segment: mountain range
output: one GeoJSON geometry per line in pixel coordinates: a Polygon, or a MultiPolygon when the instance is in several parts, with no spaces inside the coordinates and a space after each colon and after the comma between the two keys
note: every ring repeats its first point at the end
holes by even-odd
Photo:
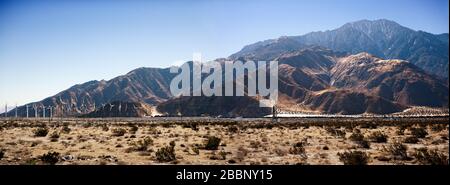
{"type": "MultiPolygon", "coordinates": [[[[279,98],[277,105],[281,110],[292,111],[335,114],[388,114],[402,111],[413,106],[440,107],[448,108],[448,33],[437,35],[410,29],[391,21],[382,19],[373,21],[364,20],[346,24],[335,30],[309,33],[301,36],[286,36],[259,42],[246,46],[240,51],[231,55],[226,59],[243,61],[254,60],[277,60],[279,64],[279,98]]],[[[107,81],[91,81],[73,86],[51,97],[19,107],[17,113],[21,116],[26,116],[26,106],[29,106],[29,116],[34,117],[34,107],[50,106],[55,107],[54,115],[59,113],[68,116],[110,117],[123,116],[147,116],[156,112],[167,115],[203,116],[229,116],[260,117],[271,113],[271,108],[258,108],[258,97],[204,97],[172,97],[169,88],[171,80],[176,74],[170,73],[169,68],[138,68],[126,74],[107,81]],[[123,114],[117,107],[128,107],[123,114]]],[[[43,115],[42,108],[37,108],[38,114],[43,115]]],[[[46,115],[49,116],[50,112],[46,110],[46,115]]],[[[16,110],[11,110],[10,115],[16,110]]]]}
{"type": "Polygon", "coordinates": [[[429,73],[437,75],[448,80],[448,74],[449,58],[448,54],[449,46],[448,33],[436,35],[422,31],[415,31],[390,20],[381,19],[376,21],[363,20],[346,24],[336,29],[328,31],[313,32],[299,36],[286,36],[259,42],[246,46],[240,51],[230,56],[230,58],[235,59],[242,57],[248,58],[254,60],[271,60],[276,58],[279,54],[296,50],[312,45],[322,46],[333,50],[355,54],[362,52],[367,52],[379,57],[387,59],[399,59],[406,60],[420,67],[429,73]]]}

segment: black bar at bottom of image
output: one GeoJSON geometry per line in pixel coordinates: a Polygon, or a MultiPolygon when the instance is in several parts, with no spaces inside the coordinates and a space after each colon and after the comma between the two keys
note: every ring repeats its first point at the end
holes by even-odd
{"type": "Polygon", "coordinates": [[[0,177],[4,180],[11,178],[12,182],[36,180],[48,183],[66,182],[75,182],[80,183],[87,182],[96,182],[103,183],[107,182],[122,183],[136,183],[150,181],[161,182],[173,184],[276,184],[280,183],[289,184],[310,184],[306,182],[325,183],[358,183],[372,182],[384,183],[401,182],[399,183],[438,182],[447,177],[449,170],[448,166],[319,166],[281,165],[230,165],[226,166],[214,165],[164,165],[100,166],[79,166],[71,165],[67,166],[58,165],[54,166],[0,166],[0,177]]]}

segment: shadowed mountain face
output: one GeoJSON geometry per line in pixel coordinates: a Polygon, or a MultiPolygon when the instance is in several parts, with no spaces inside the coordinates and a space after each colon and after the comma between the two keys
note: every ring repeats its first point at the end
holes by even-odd
{"type": "Polygon", "coordinates": [[[309,106],[312,110],[317,110],[331,114],[342,114],[347,115],[368,113],[383,114],[387,114],[401,111],[406,108],[406,106],[390,101],[378,96],[369,95],[369,93],[360,92],[346,89],[341,89],[337,90],[333,89],[323,91],[319,92],[312,92],[304,99],[303,104],[309,106]]]}
{"type": "Polygon", "coordinates": [[[448,79],[448,73],[449,59],[448,52],[449,48],[448,41],[448,34],[435,35],[421,31],[415,31],[400,25],[392,21],[382,19],[374,21],[364,20],[346,24],[339,28],[334,30],[322,32],[314,32],[300,36],[286,37],[282,37],[278,39],[273,39],[260,42],[246,46],[240,51],[230,56],[230,58],[235,59],[242,57],[257,60],[270,60],[287,51],[292,51],[310,45],[319,45],[337,51],[349,52],[355,54],[362,52],[367,52],[382,58],[407,60],[431,74],[434,74],[444,78],[448,79]],[[282,48],[282,50],[271,50],[265,48],[282,48]]]}
{"type": "Polygon", "coordinates": [[[130,102],[114,101],[96,109],[96,110],[82,116],[85,117],[141,117],[150,116],[152,113],[152,108],[148,104],[142,103],[130,102]]]}
{"type": "MultiPolygon", "coordinates": [[[[301,107],[295,110],[335,114],[361,114],[365,113],[386,114],[401,111],[411,106],[448,107],[448,82],[430,73],[441,75],[445,73],[448,81],[448,34],[435,35],[414,31],[387,20],[361,21],[347,24],[335,30],[324,32],[316,32],[296,37],[282,37],[278,39],[262,41],[245,47],[239,52],[230,56],[231,59],[248,60],[277,60],[279,64],[279,92],[281,99],[276,106],[286,108],[301,107]],[[400,58],[393,60],[386,60],[382,58],[400,58]]],[[[155,106],[160,113],[170,115],[198,116],[202,115],[219,116],[234,116],[257,117],[272,113],[270,109],[260,108],[256,97],[172,97],[169,87],[171,80],[176,76],[167,69],[147,68],[140,68],[108,81],[92,81],[77,85],[41,101],[28,104],[30,117],[41,117],[44,113],[42,105],[46,107],[46,118],[51,114],[68,116],[85,115],[92,117],[139,116],[150,115],[149,106],[155,106]],[[113,109],[119,107],[110,102],[121,102],[132,107],[128,113],[113,109]]],[[[26,116],[26,105],[18,108],[18,116],[26,116]]],[[[14,115],[15,110],[11,110],[8,115],[14,115]]]]}
{"type": "Polygon", "coordinates": [[[271,114],[271,108],[259,108],[259,101],[252,97],[246,96],[228,96],[230,97],[222,96],[217,96],[207,97],[203,96],[197,97],[191,96],[189,97],[179,97],[160,104],[157,108],[158,111],[165,113],[171,116],[177,116],[181,115],[186,116],[211,116],[234,117],[244,116],[245,117],[260,117],[266,115],[271,114]]]}

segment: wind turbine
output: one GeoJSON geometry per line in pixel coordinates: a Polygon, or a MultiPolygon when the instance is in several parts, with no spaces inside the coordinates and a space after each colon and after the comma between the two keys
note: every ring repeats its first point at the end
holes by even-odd
{"type": "Polygon", "coordinates": [[[119,117],[121,113],[121,109],[122,107],[121,102],[119,102],[119,108],[118,106],[119,115],[119,117]]]}
{"type": "Polygon", "coordinates": [[[108,103],[110,107],[110,111],[109,109],[110,113],[111,111],[114,106],[113,104],[109,103],[108,103]]]}
{"type": "Polygon", "coordinates": [[[18,115],[17,112],[18,114],[17,109],[17,104],[16,102],[15,109],[15,117],[16,119],[18,115]]]}
{"type": "Polygon", "coordinates": [[[102,103],[100,108],[100,112],[102,119],[104,117],[105,111],[104,112],[105,107],[105,103],[102,103]]]}
{"type": "Polygon", "coordinates": [[[36,113],[38,113],[36,104],[33,104],[33,108],[35,111],[35,118],[39,117],[38,116],[38,114],[36,113]]]}
{"type": "Polygon", "coordinates": [[[29,105],[27,103],[26,108],[26,116],[28,119],[29,115],[28,109],[29,105]]]}
{"type": "Polygon", "coordinates": [[[60,113],[61,119],[63,117],[64,113],[64,105],[66,104],[62,99],[60,95],[59,99],[59,103],[57,103],[56,111],[57,110],[58,112],[58,107],[59,107],[61,111],[60,113]]]}
{"type": "Polygon", "coordinates": [[[5,104],[5,114],[4,112],[5,115],[5,119],[7,116],[7,104],[5,104]]]}
{"type": "Polygon", "coordinates": [[[112,110],[115,105],[110,103],[108,103],[110,107],[110,109],[108,113],[108,115],[110,118],[112,114],[111,113],[112,110]]]}
{"type": "Polygon", "coordinates": [[[61,100],[60,104],[59,105],[58,103],[57,106],[56,110],[58,110],[56,111],[60,110],[60,119],[62,122],[62,118],[64,114],[64,107],[61,100]]]}
{"type": "Polygon", "coordinates": [[[60,110],[60,105],[57,103],[56,102],[55,109],[55,114],[59,115],[57,114],[60,113],[58,114],[62,113],[58,110],[60,110]]]}
{"type": "Polygon", "coordinates": [[[61,119],[64,115],[64,108],[63,104],[60,104],[59,107],[61,111],[60,113],[61,115],[61,119]]]}
{"type": "Polygon", "coordinates": [[[45,118],[45,105],[42,106],[43,110],[43,118],[45,118]]]}

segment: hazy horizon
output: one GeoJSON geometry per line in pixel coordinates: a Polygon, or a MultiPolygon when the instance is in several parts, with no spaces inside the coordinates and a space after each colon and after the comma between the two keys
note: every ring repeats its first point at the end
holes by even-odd
{"type": "Polygon", "coordinates": [[[414,30],[421,30],[435,34],[448,33],[448,0],[425,1],[421,0],[377,1],[364,1],[364,5],[354,0],[337,1],[333,0],[305,1],[218,1],[154,1],[150,2],[138,1],[41,1],[37,2],[27,1],[6,1],[0,3],[0,87],[0,112],[3,112],[5,103],[12,107],[16,104],[21,105],[49,97],[74,85],[93,80],[108,80],[140,67],[167,67],[180,60],[190,60],[193,52],[201,52],[206,60],[226,57],[240,50],[243,46],[259,41],[285,36],[302,35],[310,32],[331,30],[339,27],[346,23],[366,19],[370,20],[385,19],[391,20],[414,30]]]}

